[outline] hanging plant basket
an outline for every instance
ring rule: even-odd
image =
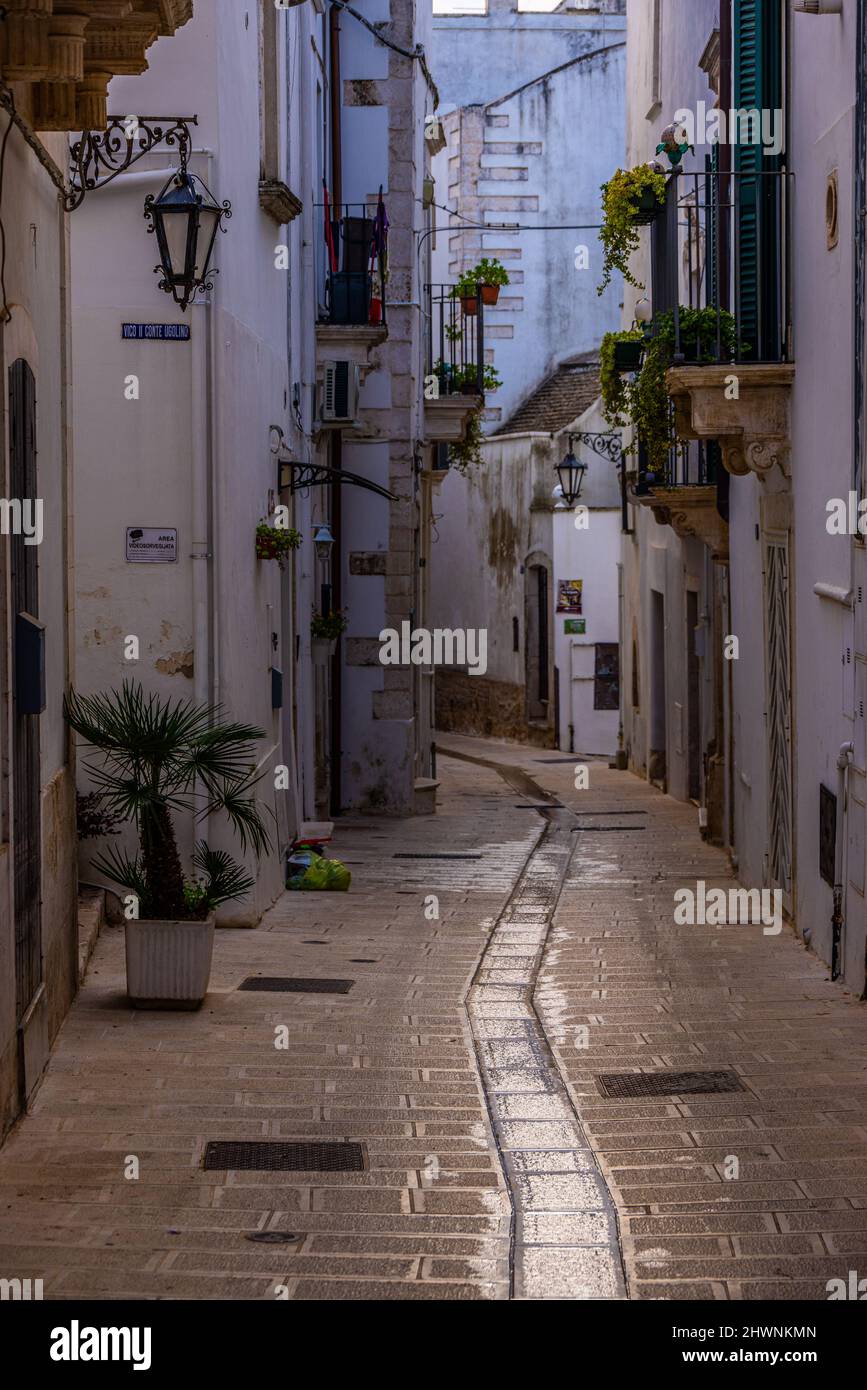
[[[639,225],[647,225],[653,222],[662,210],[664,205],[651,188],[645,188],[638,197],[633,200],[633,222]]]
[[[496,305],[498,301],[500,289],[500,285],[495,285],[482,283],[480,286],[480,292],[482,303],[491,306]]]
[[[477,315],[478,309],[478,295],[461,295],[461,307],[465,316],[473,316]]]
[[[257,560],[276,560],[282,571],[285,567],[286,558],[290,552],[299,548],[302,538],[299,532],[293,528],[285,528],[273,527],[263,522],[257,526],[255,543]]]
[[[642,352],[645,344],[641,341],[620,340],[614,345],[614,369],[619,373],[634,372],[640,370]]]

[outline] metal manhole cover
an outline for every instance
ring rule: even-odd
[[[685,1094],[742,1092],[746,1090],[737,1074],[732,1071],[715,1071],[711,1072],[681,1072],[606,1074],[597,1075],[595,1079],[602,1095],[611,1098],[639,1098]]]
[[[467,853],[468,854],[456,853],[396,853],[392,856],[397,859],[432,860],[481,860],[483,856],[479,854]]]
[[[206,1144],[203,1166],[205,1170],[288,1171],[363,1171],[365,1166],[362,1144],[352,1142],[306,1143],[271,1141],[210,1141]]]
[[[241,991],[315,993],[330,993],[347,994],[355,982],[347,979],[319,979],[296,977],[248,977],[237,987]]]
[[[258,1231],[245,1234],[245,1239],[254,1243],[271,1244],[279,1244],[294,1243],[302,1237],[294,1233],[290,1233],[275,1231]]]

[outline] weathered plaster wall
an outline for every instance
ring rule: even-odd
[[[0,496],[10,498],[8,371],[19,357],[28,361],[36,380],[37,495],[43,502],[44,536],[38,551],[39,617],[46,629],[46,710],[40,717],[42,825],[43,829],[42,928],[43,977],[50,1036],[54,1037],[76,986],[69,968],[76,942],[75,822],[70,790],[69,750],[61,704],[71,665],[68,636],[69,589],[67,536],[71,513],[69,438],[69,349],[67,235],[56,189],[15,129],[6,148],[6,188],[15,194],[4,206],[6,248],[5,287],[11,318],[0,327]],[[12,647],[14,624],[9,587],[9,539],[0,535],[0,1136],[18,1111],[15,933],[13,910],[13,782]],[[45,142],[54,159],[63,164],[67,142],[65,136],[47,135]]]

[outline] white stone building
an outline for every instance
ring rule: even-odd
[[[741,332],[740,361],[675,365],[668,379],[682,433],[719,448],[716,485],[680,478],[675,492],[643,497],[636,514],[636,539],[625,543],[624,726],[631,764],[706,809],[709,834],[729,845],[745,885],[776,889],[802,937],[860,994],[865,984],[865,669],[863,538],[828,532],[829,502],[855,500],[863,496],[865,429],[865,151],[867,144],[864,7],[844,0],[839,14],[808,14],[775,2],[650,0],[629,6],[627,167],[652,156],[661,130],[681,108],[714,107],[781,112],[784,149],[698,144],[683,166],[701,172],[701,187],[681,178],[677,213],[656,220],[634,265],[651,286],[654,311],[695,294],[733,309]],[[708,185],[720,190],[721,235],[705,215]],[[634,296],[627,295],[623,323],[631,322]],[[719,163],[705,184],[705,156]],[[737,394],[725,385],[734,372]]]
[[[32,1094],[77,985],[77,863],[74,756],[63,718],[62,695],[75,674],[74,648],[72,382],[68,194],[70,133],[105,127],[106,86],[113,72],[146,69],[145,53],[162,34],[165,47],[191,16],[192,0],[160,0],[159,4],[110,7],[81,0],[72,7],[48,1],[5,6],[0,21],[0,136],[5,154],[2,208],[5,254],[3,301],[0,305],[0,861],[0,1137]],[[39,677],[40,647],[44,650],[44,690]]]

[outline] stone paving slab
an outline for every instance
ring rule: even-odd
[[[510,1204],[489,1121],[463,1002],[486,943],[539,832],[535,817],[514,811],[515,794],[496,773],[457,763],[440,771],[442,805],[437,816],[401,822],[359,818],[338,826],[333,852],[351,863],[354,879],[349,894],[285,894],[256,931],[218,931],[210,993],[196,1014],[136,1013],[125,1004],[122,930],[106,928],[31,1110],[0,1151],[0,1275],[43,1278],[47,1299],[273,1299],[282,1285],[292,1300],[497,1299],[508,1297]],[[352,1139],[365,1144],[369,1168],[362,1173],[204,1172],[200,1161],[207,1140],[228,1138]],[[348,995],[278,995],[236,990],[246,975],[347,977],[356,981]],[[402,860],[396,853],[478,853],[472,861]],[[247,1236],[277,1230],[295,1237],[289,1244],[257,1244]],[[436,894],[440,916],[425,918],[425,897]],[[128,1157],[138,1159],[139,1178],[123,1176]],[[274,1048],[277,1027],[286,1028],[284,1049]]]
[[[589,789],[575,791],[571,766],[548,761],[542,752],[448,736],[464,753],[520,765],[574,813],[575,824],[591,824],[590,810],[620,811],[610,822],[645,824],[644,833],[575,833],[576,845],[539,976],[534,1000],[550,1045],[617,1206],[631,1298],[681,1300],[828,1299],[828,1279],[867,1275],[867,1006],[845,990],[785,924],[779,936],[764,936],[760,925],[687,926],[674,923],[674,891],[682,887],[735,885],[725,853],[700,840],[695,807],[676,802],[630,774],[591,761]],[[746,1089],[743,1093],[607,1100],[593,1081],[599,1073],[653,1071],[734,1069]],[[738,1159],[739,1177],[725,1178],[725,1159]]]

